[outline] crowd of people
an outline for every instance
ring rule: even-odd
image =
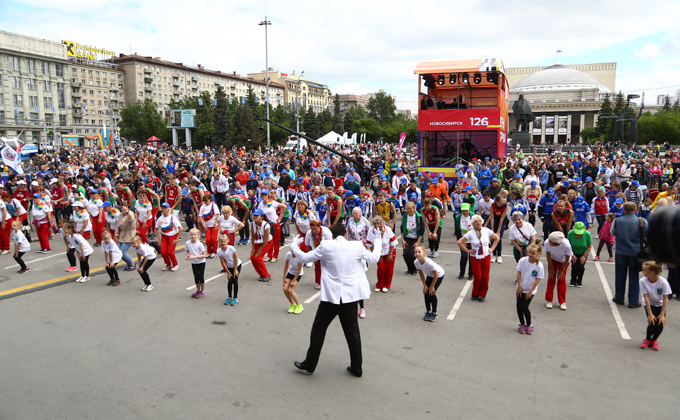
[[[153,150],[127,148],[104,150],[62,148],[33,158],[23,175],[11,172],[1,191],[0,254],[13,253],[22,273],[30,272],[22,257],[31,250],[32,234],[37,235],[39,253],[51,253],[53,241],[63,240],[67,250],[68,272],[80,270],[79,284],[90,281],[89,257],[99,246],[104,254],[111,287],[121,284],[116,266],[123,260],[125,271],[138,271],[147,293],[152,290],[153,265],[160,253],[164,271],[178,271],[176,251],[184,231],[190,233],[184,247],[197,287],[191,298],[205,297],[206,261],[217,257],[228,278],[228,305],[238,305],[238,281],[245,258],[250,260],[261,282],[271,281],[273,268],[286,241],[299,234],[301,252],[312,252],[324,241],[333,241],[332,227],[343,224],[348,241],[360,242],[370,253],[379,250],[374,291],[389,293],[400,246],[407,274],[421,277],[427,322],[438,319],[436,293],[446,273],[437,262],[444,223],[451,223],[461,252],[458,279],[473,279],[472,300],[483,303],[487,297],[491,263],[502,264],[503,237],[506,230],[517,267],[517,308],[520,334],[534,333],[529,305],[545,273],[540,258],[544,252],[548,263],[545,307],[552,308],[555,288],[559,308],[566,311],[567,273],[571,267],[570,287],[582,287],[585,270],[595,240],[599,240],[595,262],[606,245],[609,262],[615,262],[616,290],[613,302],[624,305],[627,287],[629,308],[640,307],[641,290],[651,330],[641,346],[657,349],[668,298],[680,299],[680,269],[669,265],[666,280],[659,265],[651,261],[642,268],[642,280],[635,262],[650,214],[661,206],[678,205],[677,186],[680,151],[617,149],[548,154],[510,152],[508,157],[459,160],[453,177],[418,169],[415,146],[398,151],[394,145],[360,144],[335,151],[270,149],[250,152],[242,148],[188,151],[180,148]],[[294,289],[306,270],[313,268],[316,288],[321,288],[321,263],[304,263],[292,252],[288,252],[282,265],[283,289],[293,315],[305,310]],[[363,299],[359,301],[359,318],[367,316]],[[541,220],[540,233],[534,227]]]

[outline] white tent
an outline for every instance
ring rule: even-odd
[[[343,144],[342,137],[341,135],[333,131],[330,131],[330,132],[318,139],[316,140],[319,142],[325,145],[334,144]],[[337,140],[340,139],[340,141]]]

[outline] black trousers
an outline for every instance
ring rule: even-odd
[[[470,254],[461,252],[460,263],[460,275],[463,276],[464,274],[470,258]],[[468,277],[472,276],[472,264],[470,264],[468,270]],[[467,248],[470,249],[470,244],[467,244]]]
[[[245,209],[239,209],[241,208],[237,209],[237,215],[240,221],[241,220],[243,224],[244,222],[244,228],[239,231],[239,235],[240,239],[246,240],[250,238],[249,220],[244,220],[244,218],[246,211]]]
[[[415,259],[414,252],[415,245],[417,241],[417,238],[411,238],[405,237],[404,239],[406,243],[406,247],[403,251],[403,258],[405,262],[407,267],[407,271],[411,273],[416,273],[417,270],[414,264]]]
[[[309,372],[313,372],[317,366],[320,354],[324,341],[327,329],[331,322],[338,316],[340,320],[347,343],[350,351],[351,367],[354,372],[362,373],[362,359],[361,342],[357,311],[357,302],[335,304],[322,301],[319,305],[313,324],[310,337],[310,345],[304,362]]]
[[[25,253],[23,252],[17,252],[17,256],[14,256],[14,260],[19,264],[21,269],[24,270],[28,269],[22,258]]]
[[[438,226],[436,230],[437,238],[434,240],[428,238],[428,242],[430,250],[433,252],[435,252],[439,250],[439,246],[441,237],[441,233],[442,227]]]
[[[432,312],[437,313],[438,298],[436,294],[432,295],[424,294],[425,305],[428,312]],[[435,283],[434,288],[436,292],[443,280],[444,276],[439,277]],[[426,279],[426,285],[428,288],[432,286],[433,277],[428,276]]]
[[[653,341],[658,340],[659,337],[663,330],[663,325],[659,322],[656,324],[648,324],[646,334],[646,339]],[[650,305],[651,310],[655,317],[661,313],[662,307],[656,307]],[[645,314],[648,316],[646,305],[645,306]]]
[[[580,262],[580,257],[584,256],[584,254],[579,254],[573,253],[577,260],[576,262],[572,262],[571,271],[571,284],[577,285],[581,285],[583,277],[585,270],[585,261],[582,265]],[[589,255],[585,254],[586,262]]]
[[[227,267],[228,281],[228,286],[227,284],[228,292],[228,296],[232,298],[232,289],[233,291],[233,298],[237,300],[238,292],[238,276],[233,276],[235,269]],[[240,275],[242,265],[240,263],[236,269]]]
[[[520,324],[527,325],[531,325],[531,313],[529,309],[529,306],[533,298],[533,294],[529,299],[525,299],[526,294],[522,292],[522,296],[516,297],[517,307],[517,312]]]
[[[150,277],[148,273],[148,269],[152,266],[156,259],[150,259],[152,260],[147,259],[145,263],[141,268],[145,271],[142,273],[140,273],[140,276],[146,285],[150,285],[151,284]]]
[[[84,257],[84,260],[79,260],[80,262],[81,276],[84,277],[89,276],[89,255]]]
[[[77,266],[75,254],[76,252],[75,248],[69,248],[67,252],[67,258],[69,262],[69,266],[71,267],[75,267]]]
[[[105,266],[106,270],[110,277],[110,280],[119,280],[119,278],[117,270],[115,266],[112,268]]]
[[[204,261],[203,263],[195,264],[191,264],[193,274],[195,282],[195,284],[204,283],[204,276],[206,263]]]

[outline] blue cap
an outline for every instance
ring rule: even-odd
[[[473,190],[472,187],[468,186],[466,186],[463,190],[464,192],[468,191],[472,191]]]
[[[548,191],[548,195],[554,195],[555,193],[555,192],[554,188],[549,188]]]
[[[448,184],[449,188],[452,188],[453,186],[453,181],[449,181]]]
[[[265,194],[269,194],[269,190],[267,189],[262,189],[260,195]]]
[[[104,201],[100,207],[111,207],[112,205],[113,204],[109,201]]]
[[[264,211],[263,213],[262,209],[256,209],[253,213],[254,216],[259,216],[257,215],[261,216],[264,215]]]
[[[326,168],[325,171],[326,172],[332,172],[330,168]]]
[[[302,177],[298,177],[297,180],[299,182],[303,182],[303,178]]]
[[[488,157],[485,157],[485,160],[490,160],[490,157],[486,156]]]
[[[568,187],[570,185],[569,181],[564,181],[562,185],[564,187]]]
[[[422,176],[423,174],[424,173],[420,172],[419,171],[418,176]]]
[[[297,159],[293,162],[298,163],[299,163],[299,160]]]
[[[495,182],[499,181],[497,180],[499,179],[495,177],[490,181]]]
[[[639,187],[640,185],[639,181],[635,180],[633,182],[632,180],[631,186]]]
[[[383,166],[378,166],[380,167],[377,169],[382,170],[385,168]]]
[[[517,178],[521,178],[521,173],[520,175],[519,173],[514,176]]]
[[[578,196],[577,198],[577,202],[581,203],[585,201],[585,198],[581,196]]]
[[[353,171],[356,169],[354,167],[349,167],[351,168],[348,170]]]
[[[576,182],[580,182],[583,180],[579,177],[575,177],[574,180]]]
[[[592,177],[588,176],[587,178],[586,176],[586,182],[590,182],[593,181]]]
[[[617,198],[615,202],[616,204],[620,204],[624,203],[624,200],[621,198]]]
[[[537,186],[537,185],[536,181],[531,181],[530,185],[531,185],[532,188]]]
[[[381,180],[387,180],[387,179],[386,175],[382,174],[384,175],[381,175]]]
[[[252,173],[251,173],[249,178],[251,179],[255,178],[255,175]]]
[[[426,170],[426,173],[430,173],[431,171],[430,170]]]
[[[100,192],[96,189],[93,188],[89,190],[90,193],[94,193],[98,194]]]
[[[265,177],[271,177],[272,173],[271,175],[271,172],[267,171],[266,173],[265,171]]]
[[[392,194],[396,195],[397,193],[398,195],[398,191],[396,190],[392,190],[391,193]]]
[[[417,199],[418,197],[417,193],[416,192],[412,192],[409,196],[410,199]]]
[[[406,178],[402,178],[401,180],[401,184],[407,184],[408,182]]]
[[[326,199],[325,196],[320,196],[318,200],[319,202],[323,202],[327,200]]]
[[[41,195],[38,193],[34,193],[33,196],[35,198],[41,198]]]
[[[347,175],[346,180],[349,181],[353,181],[354,179],[355,178],[351,175]]]
[[[161,204],[161,207],[167,208],[171,208],[170,207],[169,203],[165,202]]]
[[[397,171],[403,171],[403,168],[399,167],[398,166]]]
[[[344,195],[346,197],[354,195],[352,191],[346,191]]]
[[[471,168],[467,168],[466,172],[472,172],[472,169]]]

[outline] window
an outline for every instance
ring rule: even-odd
[[[98,122],[100,126],[101,125],[103,124],[103,120],[100,119]]]
[[[36,90],[36,80],[34,79],[29,78],[28,80],[27,78],[27,83],[28,89],[32,90]]]
[[[119,80],[122,80],[123,79],[123,75],[121,74],[119,74],[118,77]]]
[[[50,97],[44,97],[44,106],[46,109],[50,109],[52,106],[52,98]]]
[[[143,97],[143,92],[141,91],[139,91],[138,94],[139,97]]]
[[[59,125],[66,126],[67,124],[66,119],[66,115],[60,114],[59,117]]]
[[[107,87],[107,82],[103,82],[103,87]]]
[[[77,129],[75,130],[76,134],[80,134],[82,130],[81,129]],[[76,123],[78,123],[80,122],[76,120]]]
[[[55,68],[56,76],[63,77],[64,75],[63,67],[65,67],[61,64],[55,64]]]
[[[84,74],[82,75],[86,74],[86,73],[85,69],[81,69],[81,74]]]
[[[97,77],[100,77],[100,73],[101,72],[97,71],[95,72]]]
[[[93,71],[92,70],[88,70],[88,75],[91,76],[93,75]]]
[[[138,82],[138,87],[142,88],[140,87],[142,87],[142,82]]]
[[[46,113],[44,117],[45,122],[49,122],[49,123],[53,122],[53,116],[52,114],[48,114]]]
[[[141,64],[139,63],[137,63],[137,68],[141,68]]]
[[[98,105],[101,106],[102,106],[102,101],[98,101]]]
[[[88,124],[89,122],[88,123],[89,120],[88,119],[84,119],[84,124]],[[89,130],[86,130],[86,134],[88,131]]]
[[[49,75],[49,63],[44,61],[42,63],[41,61],[42,73],[45,75]]]
[[[42,81],[43,85],[43,88],[44,92],[50,92],[51,90],[51,82],[47,81]]]
[[[72,73],[77,73],[77,69],[76,68],[72,68]]]
[[[10,56],[10,61],[11,69],[14,71],[19,71],[20,69],[19,62],[19,58],[17,57]]]
[[[60,109],[65,109],[66,107],[65,94],[65,90],[66,84],[62,83],[57,83],[57,87],[58,107]]]
[[[29,106],[32,107],[38,107],[38,97],[36,96],[29,96]]]
[[[82,84],[82,85],[86,85],[86,80],[84,79],[81,80]]]
[[[4,102],[3,95],[4,94],[0,93],[0,105],[4,105]]]
[[[13,102],[14,106],[23,106],[23,98],[21,94],[14,94],[13,97]]]
[[[88,91],[90,92],[90,95],[94,96],[94,91],[92,90]]]
[[[32,125],[36,125],[37,123],[36,119],[37,120],[39,120],[39,114],[37,113],[31,112],[29,118],[31,120],[30,123]]]
[[[23,124],[24,122],[24,112],[23,112],[19,111],[21,112],[15,113],[15,123],[18,124]]]
[[[90,105],[94,105],[95,103],[95,101],[94,100],[90,100]]]
[[[4,125],[5,123],[5,112],[0,110],[0,124]],[[4,134],[0,136],[0,137],[4,137]]]
[[[26,59],[26,61],[27,71],[30,73],[35,73],[35,61],[32,59]]]
[[[101,91],[97,91],[97,96],[102,96],[102,92]]]
[[[19,77],[12,76],[12,87],[17,89],[21,89],[21,78]]]
[[[105,78],[107,77],[107,73],[106,72],[102,72],[102,77]]]

